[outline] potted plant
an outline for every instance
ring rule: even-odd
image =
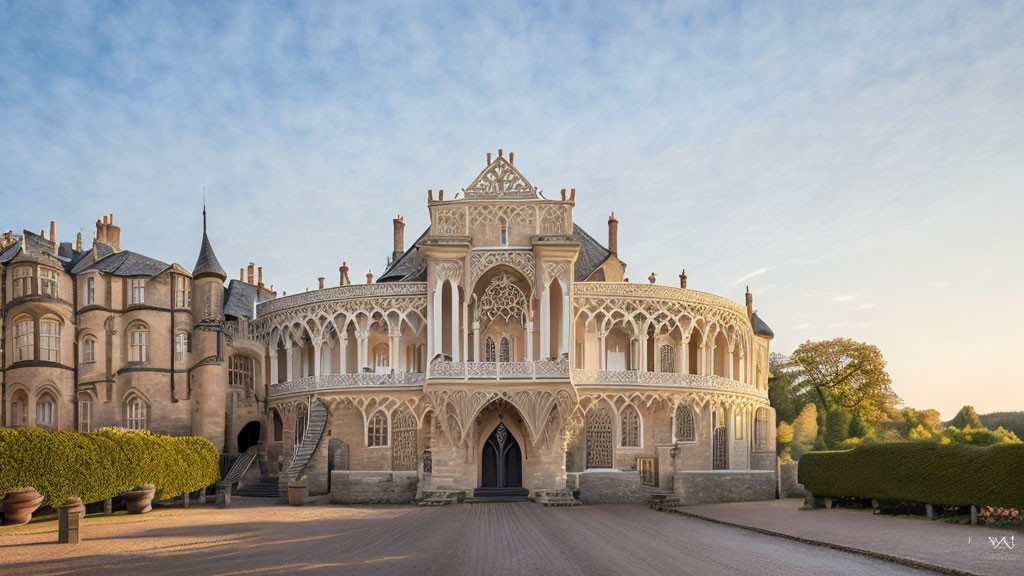
[[[124,493],[123,498],[128,512],[132,514],[141,514],[146,513],[152,510],[152,501],[155,495],[155,486],[152,484],[147,484],[142,486],[138,486]]]
[[[40,505],[44,498],[34,487],[24,487],[8,491],[3,500],[4,519],[2,525],[7,526],[14,526],[26,524],[30,521],[32,514]]]

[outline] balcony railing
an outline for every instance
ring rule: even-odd
[[[758,391],[754,385],[714,375],[708,375],[654,372],[632,370],[616,371],[573,369],[573,381],[575,385],[626,385],[660,387],[673,387],[706,389],[757,394],[763,395],[764,391]]]
[[[318,377],[314,376],[308,376],[287,382],[271,385],[269,395],[273,397],[298,392],[310,392],[358,388],[423,386],[424,380],[424,373],[375,374],[371,373],[352,373],[350,374],[331,374]]]
[[[430,364],[430,379],[454,379],[471,380],[478,379],[501,380],[534,380],[557,379],[567,380],[569,376],[568,362],[562,358],[556,360],[513,362],[457,362],[442,360],[436,360]]]

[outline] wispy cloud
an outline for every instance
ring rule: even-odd
[[[875,303],[864,302],[855,308],[857,310],[866,310],[871,309],[876,307]]]
[[[933,281],[928,284],[929,287],[933,289],[945,289],[948,285],[948,281]]]
[[[760,276],[768,272],[775,267],[762,267],[740,278],[733,283],[734,286],[738,285],[755,277]]]
[[[833,298],[833,301],[838,302],[846,302],[851,301],[857,298],[856,296],[847,294],[843,294]]]

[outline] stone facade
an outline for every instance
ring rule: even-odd
[[[653,491],[669,491],[691,472],[727,470],[707,478],[727,479],[729,497],[766,497],[751,470],[774,471],[775,417],[767,396],[767,361],[772,333],[755,313],[749,290],[745,306],[727,298],[686,288],[685,272],[678,287],[628,282],[618,251],[618,219],[609,217],[607,247],[574,223],[575,189],[548,196],[530,183],[501,150],[460,193],[427,192],[430,228],[406,249],[404,217],[395,218],[388,268],[372,282],[351,285],[346,264],[339,269],[340,285],[279,298],[250,270],[228,284],[205,231],[199,257],[192,271],[119,249],[120,233],[111,216],[98,221],[95,245],[88,250],[29,233],[4,235],[0,264],[3,275],[3,425],[46,425],[72,430],[119,424],[174,434],[202,434],[229,454],[255,444],[267,469],[285,479],[305,477],[311,494],[330,494],[335,501],[405,501],[418,491],[558,490],[575,481],[585,501],[639,501]],[[40,357],[41,322],[61,322],[59,361]],[[26,350],[25,319],[33,321],[33,358],[13,360]],[[40,398],[57,400],[48,421],[35,419]],[[42,295],[44,268],[61,277],[53,294]],[[15,282],[32,283],[31,294],[16,293]],[[137,358],[142,330],[148,347],[145,359]],[[640,466],[656,470],[641,482]]]
[[[698,471],[676,472],[674,480],[674,492],[679,498],[680,504],[686,505],[774,499],[776,495],[776,477],[774,471],[730,471]]]

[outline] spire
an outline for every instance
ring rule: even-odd
[[[222,268],[213,250],[207,234],[206,209],[204,200],[203,215],[203,235],[201,247],[198,259],[193,272],[193,278],[197,279],[204,276],[216,276],[224,280],[228,277]]]

